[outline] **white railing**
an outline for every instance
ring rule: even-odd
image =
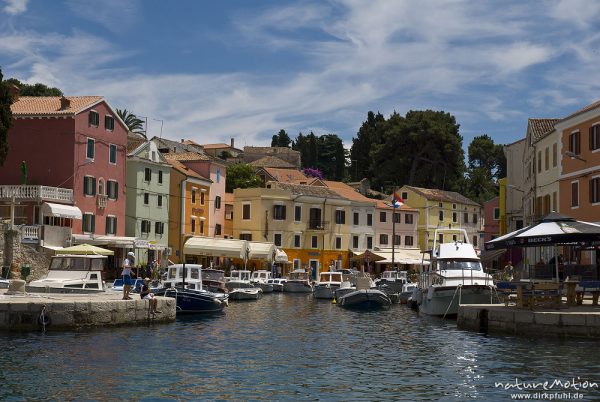
[[[99,208],[105,208],[107,203],[107,195],[98,194],[97,197],[97,204]]]
[[[17,200],[40,200],[64,202],[69,203],[73,203],[73,190],[71,189],[45,186],[25,185],[0,185],[0,199],[10,199],[13,197]]]
[[[39,240],[40,238],[40,226],[34,225],[36,226],[22,226],[20,227],[21,231],[21,239],[24,240]]]

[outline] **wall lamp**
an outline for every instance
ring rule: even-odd
[[[578,155],[571,151],[566,151],[565,155],[571,158],[572,159],[577,159],[584,162],[587,162],[587,160]]]

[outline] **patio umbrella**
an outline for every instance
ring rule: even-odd
[[[74,246],[68,247],[56,250],[56,254],[66,254],[89,255],[101,255],[105,256],[114,255],[113,251],[88,244],[81,244]]]

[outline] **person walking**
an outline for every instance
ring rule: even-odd
[[[123,281],[123,300],[133,300],[129,295],[131,290],[132,282],[131,278],[132,274],[132,268],[135,262],[135,256],[133,252],[128,252],[126,257],[123,262],[123,269],[122,273]]]

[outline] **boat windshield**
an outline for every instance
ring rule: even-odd
[[[482,266],[480,261],[465,261],[450,260],[446,261],[438,261],[438,270],[473,270],[480,271],[482,270]]]
[[[200,279],[199,268],[190,268],[190,278],[193,279]]]
[[[93,259],[82,256],[81,257],[75,256],[66,256],[64,257],[53,257],[51,261],[49,269],[56,270],[73,270],[77,271],[98,270],[103,270],[104,264],[105,259],[101,259],[97,258]]]
[[[201,274],[203,280],[212,281],[224,281],[224,273],[223,271],[213,270],[211,271],[207,270],[203,270]]]

